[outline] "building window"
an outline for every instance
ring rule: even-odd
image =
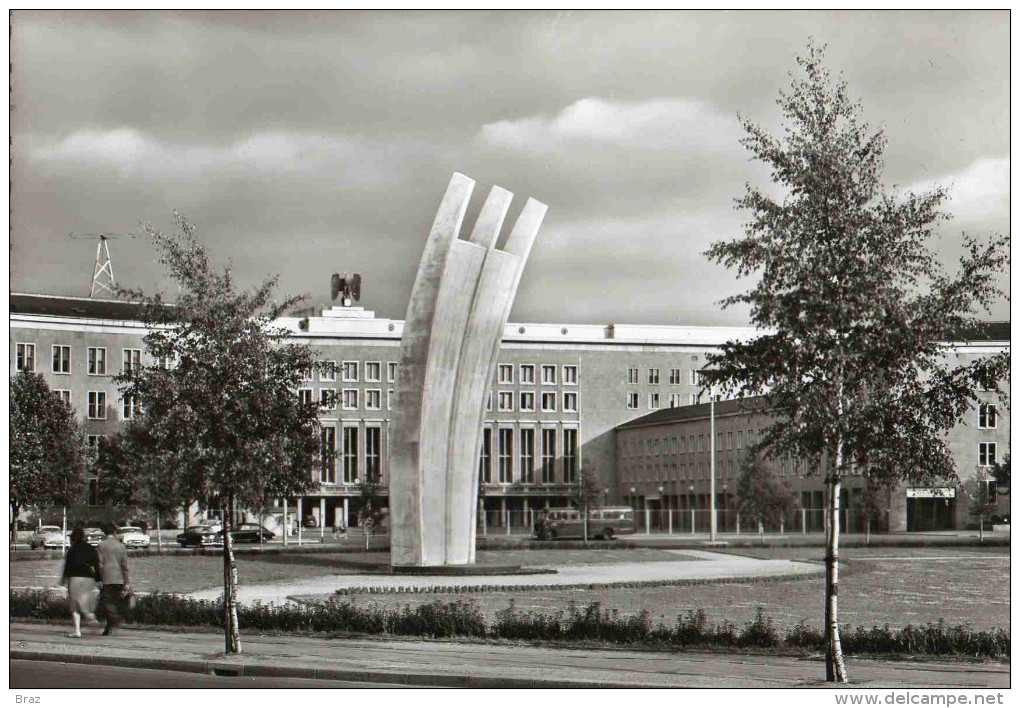
[[[335,361],[321,361],[319,373],[319,380],[325,382],[335,382],[336,380],[337,367]]]
[[[655,410],[659,409],[660,405],[659,394],[657,393],[648,393],[648,408],[651,410]]]
[[[639,372],[638,368],[628,368],[628,384],[639,384]]]
[[[52,373],[63,374],[69,374],[71,362],[71,347],[64,345],[54,345],[52,348]]]
[[[705,436],[706,435],[702,434],[698,436],[698,452],[701,453],[705,452]]]
[[[358,429],[355,427],[343,427],[343,482],[346,484],[354,483],[358,477]]]
[[[87,367],[89,375],[106,375],[106,349],[101,347],[89,347],[87,350]]]
[[[512,464],[513,456],[513,430],[510,428],[500,428],[498,431],[498,482],[501,484],[511,484],[513,481],[513,468]]]
[[[681,384],[681,369],[677,368],[671,368],[669,374],[669,384],[673,385],[677,385]]]
[[[520,367],[520,384],[525,385],[533,385],[535,382],[535,368],[533,364],[522,364]]]
[[[125,394],[122,398],[122,420],[130,420],[135,418],[139,411],[136,397],[130,394]]]
[[[397,366],[397,362],[388,362],[387,367],[387,381],[391,383],[396,381]]]
[[[565,412],[572,412],[576,413],[578,409],[577,404],[577,392],[565,392],[563,395],[563,406],[562,410]]]
[[[501,384],[513,384],[513,373],[514,367],[510,364],[498,364],[498,382]]]
[[[479,462],[479,475],[482,482],[487,484],[491,483],[491,461],[492,429],[487,427],[482,429],[482,441]]]
[[[156,358],[157,367],[167,370],[171,369],[176,360],[177,359],[175,355],[165,355]]]
[[[520,394],[520,412],[533,412],[535,409],[535,396],[534,392],[521,391]]]
[[[551,392],[541,393],[542,412],[556,412],[556,394]]]
[[[342,406],[342,410],[357,410],[359,406],[358,403],[358,397],[359,391],[356,389],[343,389]]]
[[[298,400],[301,405],[311,405],[313,398],[313,389],[298,389]]]
[[[567,428],[563,430],[563,451],[564,483],[571,484],[575,482],[577,454],[577,429]]]
[[[689,379],[690,385],[695,386],[700,385],[700,376],[697,370],[692,369],[689,373]]]
[[[513,401],[514,395],[513,391],[500,391],[498,395],[498,409],[502,412],[511,412],[514,410]]]
[[[984,403],[979,405],[979,422],[978,427],[981,429],[993,429],[997,427],[997,408],[995,404],[990,404]]]
[[[726,449],[729,450],[733,449],[733,431],[728,431],[726,435],[727,439],[726,444]]]
[[[319,388],[319,405],[320,409],[329,410],[336,410],[336,389],[332,388]]]
[[[394,389],[387,389],[387,411],[392,410],[392,402],[394,394]]]
[[[520,431],[520,467],[524,482],[530,484],[534,482],[534,428],[522,428]]]
[[[34,372],[35,370],[35,344],[29,343],[16,343],[16,370]]]
[[[123,362],[120,369],[121,373],[130,373],[133,371],[137,371],[142,364],[142,349],[125,349],[123,352]]]
[[[366,391],[365,406],[366,410],[382,410],[381,399],[381,389],[367,389]]]
[[[366,382],[377,382],[381,381],[381,362],[366,362],[365,367],[365,378]]]
[[[737,430],[737,450],[744,448],[744,439],[745,435],[743,430]]]
[[[637,409],[639,404],[639,394],[635,392],[631,392],[627,394],[627,409]]]
[[[369,480],[379,481],[381,478],[381,428],[377,427],[367,427],[365,431],[366,437],[366,474]]]
[[[669,396],[669,407],[672,408],[680,407],[682,404],[682,394],[676,393],[670,393]]]
[[[87,416],[89,419],[106,420],[106,393],[101,391],[89,391],[87,399]]]
[[[648,384],[659,384],[660,381],[659,370],[658,368],[649,368],[648,373]]]
[[[354,361],[343,361],[341,368],[342,382],[358,382],[358,362]]]
[[[321,442],[320,451],[320,483],[333,485],[336,484],[336,459],[335,455],[336,447],[336,428],[332,426],[325,426],[321,428],[320,438]]]
[[[544,484],[551,484],[555,482],[556,433],[555,428],[542,428],[541,475],[541,482]]]
[[[556,367],[549,365],[543,365],[541,370],[542,372],[542,385],[556,385]]]
[[[100,495],[99,482],[98,478],[93,477],[87,480],[87,497],[86,501],[88,506],[93,507],[102,506],[102,500]]]
[[[689,394],[688,399],[688,405],[696,405],[698,402],[698,396],[695,394]]]
[[[979,466],[984,467],[994,466],[996,463],[996,442],[981,442],[979,445]]]
[[[563,365],[562,383],[565,385],[577,385],[577,365]]]
[[[54,392],[65,404],[71,405],[71,390],[55,389]]]

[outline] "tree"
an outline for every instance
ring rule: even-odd
[[[602,490],[595,466],[590,462],[580,467],[577,472],[577,480],[571,491],[571,501],[580,511],[583,521],[583,530],[584,544],[588,545],[589,516],[590,512],[598,510],[600,506]]]
[[[969,516],[979,524],[979,540],[983,542],[983,536],[985,521],[997,510],[991,486],[994,482],[988,471],[983,467],[978,467],[973,477],[965,483],[964,490],[969,499],[968,510]]]
[[[886,501],[888,493],[888,489],[882,486],[877,478],[870,475],[865,481],[862,498],[862,503],[866,524],[866,545],[870,545],[870,537],[872,522],[881,518],[881,514],[886,508]]]
[[[991,474],[994,478],[997,486],[997,493],[1003,493],[1008,494],[1010,487],[1010,453],[1007,452],[1002,462],[998,462],[991,467]]]
[[[750,447],[741,460],[737,490],[737,501],[740,514],[755,519],[763,539],[765,523],[775,528],[779,526],[785,517],[796,509],[796,501],[793,492],[788,485],[779,480],[774,471],[761,458],[756,448]]]
[[[976,404],[978,388],[996,389],[1008,374],[1009,352],[950,366],[945,345],[979,326],[975,313],[1005,296],[996,280],[1008,264],[1008,238],[997,234],[984,244],[967,235],[957,274],[948,275],[926,243],[948,216],[942,210],[947,190],[888,195],[880,182],[885,136],[860,121],[861,107],[850,100],[845,80],[834,80],[823,66],[823,50],[809,45],[807,56],[796,59],[804,74],[777,100],[784,117],[784,136],[778,139],[742,116],[745,148],[771,168],[776,190],[767,192],[749,185],[736,206],[751,213],[742,238],[714,243],[706,253],[710,260],[735,269],[739,278],[755,278],[752,288],[723,300],[723,306],[749,306],[750,318],[761,334],[748,342],[729,342],[711,357],[704,379],[734,396],[761,395],[776,417],[762,444],[764,452],[805,458],[821,473],[828,488],[829,519],[838,519],[842,477],[852,468],[890,484],[900,478],[917,483],[956,477],[945,434]],[[847,681],[838,630],[838,522],[828,530],[826,561],[826,598],[827,680]]]
[[[172,488],[180,491],[175,498],[199,499],[217,495],[224,503],[224,624],[226,653],[241,652],[236,606],[237,571],[231,534],[237,508],[257,506],[267,490],[284,497],[309,490],[319,446],[316,402],[300,401],[295,391],[314,366],[308,346],[288,341],[288,333],[273,322],[302,298],[272,299],[278,280],[270,277],[253,290],[239,291],[229,266],[218,271],[189,221],[175,213],[178,230],[170,235],[148,225],[145,231],[180,290],[172,305],[159,294],[148,296],[139,291],[123,291],[141,302],[142,318],[150,329],[143,342],[157,365],[132,367],[115,378],[125,396],[135,397],[140,406],[146,462],[178,477]]]
[[[162,550],[160,530],[163,520],[177,511],[183,505],[191,502],[181,490],[183,480],[165,460],[165,456],[154,454],[155,446],[149,435],[149,430],[139,421],[130,421],[120,433],[100,439],[98,455],[93,467],[98,476],[99,487],[102,491],[104,503],[120,507],[122,514],[126,518],[136,515],[148,517],[150,512],[154,514],[157,533],[157,547]]]
[[[41,374],[23,371],[10,379],[9,486],[10,502],[14,519],[11,530],[13,543],[18,514],[26,507],[48,505],[60,506],[65,508],[81,498],[85,490],[86,449],[84,432],[71,407],[52,391]]]
[[[365,549],[369,550],[370,538],[374,529],[379,526],[384,516],[384,506],[382,493],[383,489],[378,475],[366,473],[357,478],[355,487],[357,494],[353,500],[354,506],[361,524],[364,530],[365,542]]]

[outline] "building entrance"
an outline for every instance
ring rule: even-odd
[[[907,531],[931,531],[950,530],[954,529],[955,507],[956,499],[920,498],[907,498]]]

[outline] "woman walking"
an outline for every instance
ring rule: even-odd
[[[74,631],[67,636],[81,638],[81,620],[83,615],[98,625],[94,612],[94,595],[96,579],[99,572],[99,559],[96,550],[86,542],[84,527],[78,526],[73,531],[71,537],[71,546],[66,557],[61,581],[67,585],[69,602],[74,624]]]

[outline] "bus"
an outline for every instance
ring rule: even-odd
[[[636,530],[634,511],[632,507],[607,507],[590,511],[588,515],[588,538],[611,540],[620,535],[634,534]],[[584,527],[581,511],[575,508],[553,508],[544,510],[534,526],[535,536],[540,540],[575,537],[584,537]]]

